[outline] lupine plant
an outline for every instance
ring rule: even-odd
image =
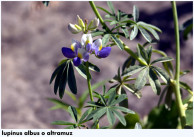
[[[164,52],[153,47],[152,44],[160,42],[159,34],[163,31],[155,26],[139,20],[139,11],[137,7],[133,6],[132,14],[125,13],[120,10],[116,11],[111,1],[107,2],[109,9],[96,6],[94,2],[90,1],[91,10],[95,13],[96,17],[89,22],[88,20],[83,20],[77,15],[77,23],[69,23],[68,30],[73,34],[82,33],[82,37],[78,40],[67,41],[67,46],[69,42],[70,47],[63,47],[60,54],[64,54],[64,59],[59,64],[51,76],[50,83],[54,82],[54,93],[59,95],[60,99],[48,98],[56,105],[50,109],[63,109],[69,113],[74,120],[74,122],[62,121],[55,121],[51,124],[58,125],[66,125],[65,128],[102,128],[158,128],[193,128],[193,93],[191,88],[185,83],[179,80],[180,77],[188,73],[190,71],[180,71],[180,43],[179,28],[175,1],[171,2],[174,20],[174,25],[176,45],[176,58],[174,59],[170,57]],[[90,61],[90,57],[94,56],[103,62],[103,58],[107,58],[111,53],[111,48],[116,45],[118,49],[128,53],[126,60],[118,69],[118,71],[112,79],[105,80],[95,84],[91,85],[92,76],[90,71],[95,71],[100,73],[100,68],[95,65]],[[160,97],[158,104],[150,113],[146,121],[141,121],[137,113],[132,110],[128,107],[128,101],[127,92],[131,93],[141,100],[142,95],[141,92],[145,86],[150,86],[155,94]],[[75,94],[79,91],[76,84],[76,80],[74,69],[87,81],[88,90],[84,91],[80,98],[76,98]],[[129,46],[124,43],[122,39],[134,40],[138,34],[141,34],[147,42],[142,44],[140,43],[137,44],[136,51],[132,51]],[[190,19],[190,23],[187,22],[187,25],[183,25],[182,29],[185,37],[192,29],[192,23]],[[64,94],[72,98],[75,104],[72,106],[67,103],[62,101]],[[102,117],[107,117],[109,125],[103,127],[99,124]],[[185,99],[181,98],[183,89],[188,93]],[[153,60],[152,54],[158,54],[162,57]],[[102,18],[98,10],[106,13],[105,19]],[[102,85],[102,92],[96,92],[95,90]],[[176,62],[175,69],[172,64],[172,60]],[[107,84],[112,84],[110,88],[106,89]],[[70,91],[66,91],[67,83]],[[90,101],[86,102],[87,97],[90,97]],[[43,3],[48,6],[48,1]],[[157,67],[160,63],[162,67]],[[98,27],[101,23],[102,28]],[[173,97],[175,94],[175,100]],[[162,104],[162,99],[164,103]]]

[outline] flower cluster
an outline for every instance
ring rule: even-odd
[[[63,55],[68,58],[73,59],[73,62],[75,66],[79,66],[82,62],[82,61],[87,62],[89,60],[89,56],[90,54],[94,54],[99,58],[105,58],[109,55],[111,51],[111,47],[103,47],[101,39],[98,39],[93,42],[93,40],[91,34],[83,34],[82,39],[81,37],[81,42],[74,40],[72,40],[71,48],[63,47],[62,50]]]
[[[71,33],[76,34],[82,31],[85,32],[89,31],[90,30],[94,30],[98,27],[99,23],[99,19],[96,18],[90,22],[88,26],[87,27],[87,22],[84,23],[82,19],[77,15],[77,20],[78,24],[73,24],[69,23],[68,28],[68,29]]]

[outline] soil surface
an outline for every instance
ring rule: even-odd
[[[51,111],[48,109],[54,105],[45,98],[60,98],[54,95],[53,90],[53,85],[49,85],[50,76],[56,67],[59,61],[63,59],[64,57],[61,52],[61,48],[64,46],[70,46],[72,38],[79,40],[81,39],[81,34],[74,35],[69,32],[67,28],[68,23],[76,23],[76,15],[78,14],[81,18],[90,20],[94,19],[95,16],[88,2],[51,2],[49,7],[44,7],[40,2],[10,2],[1,2],[2,13],[1,20],[1,36],[1,71],[1,120],[2,128],[14,129],[17,128],[37,129],[42,128],[65,128],[62,126],[56,126],[49,124],[53,121],[59,120],[72,121],[68,113],[62,110],[57,110]],[[113,2],[116,9],[119,9],[127,13],[132,13],[133,5],[136,5],[140,11],[140,20],[157,26],[162,29],[163,33],[159,35],[161,40],[158,44],[153,47],[165,51],[170,57],[175,57],[175,51],[173,23],[171,6],[170,2],[128,2]],[[91,56],[90,61],[97,65],[101,69],[101,73],[92,73],[92,84],[114,76],[117,72],[118,67],[121,67],[128,55],[117,48],[113,46],[110,56],[105,59],[97,59]],[[153,93],[152,89],[146,86],[142,91],[143,98],[137,99],[134,95],[128,92],[129,108],[139,113],[142,119],[157,104],[159,97]],[[181,38],[181,70],[189,69],[192,72],[181,78],[183,80],[191,86],[193,82],[193,75],[192,71],[193,61],[193,39],[191,34],[186,41]],[[177,2],[178,13],[179,17],[179,24],[182,24],[189,19],[192,18],[193,13],[192,12],[192,2]],[[75,71],[77,80],[78,94],[75,96],[79,98],[83,91],[87,89],[87,82]],[[129,47],[135,51],[137,43],[143,44],[145,40],[140,34],[134,41],[124,40]],[[72,101],[66,94],[62,100],[73,105]],[[94,2],[98,5],[108,9],[106,2]],[[107,120],[105,117],[101,125],[107,125]],[[104,13],[100,11],[104,18]],[[155,56],[152,58],[156,58],[159,56]]]

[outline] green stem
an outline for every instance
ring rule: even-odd
[[[110,31],[110,30],[105,23],[97,9],[93,1],[89,1],[91,8],[92,6],[93,11],[95,14],[98,19],[99,17],[100,23],[101,21],[102,26],[106,28],[109,33]]]
[[[89,64],[90,63],[86,62],[86,68],[87,80],[88,88],[91,102],[92,101],[94,101],[93,98],[92,92],[90,79],[89,76],[90,75],[89,68]]]
[[[174,1],[171,2],[172,6],[173,13],[174,25],[175,32],[176,48],[176,69],[175,76],[174,80],[177,82],[173,84],[174,86],[177,105],[177,106],[179,110],[179,114],[181,122],[181,125],[183,129],[186,123],[185,115],[185,111],[183,106],[180,92],[180,85],[179,81],[180,73],[180,43],[179,30],[178,19],[176,6],[176,2]]]
[[[89,62],[86,62],[86,68],[87,80],[88,88],[91,102],[92,101],[94,101],[93,96],[91,85],[90,79],[89,76],[90,75],[89,68]],[[99,129],[99,122],[97,125],[97,129]],[[95,108],[94,107],[94,109],[95,109]]]

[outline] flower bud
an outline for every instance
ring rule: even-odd
[[[70,23],[69,22],[68,29],[68,30],[74,34],[76,34],[82,31],[82,28],[79,26],[75,24],[76,25],[74,25]]]
[[[85,27],[85,25],[83,21],[79,16],[78,14],[77,17],[78,25],[82,27],[83,30]]]
[[[88,27],[88,29],[93,30],[91,29],[96,29],[98,27],[99,23],[99,19],[95,18],[95,19],[91,21]]]

